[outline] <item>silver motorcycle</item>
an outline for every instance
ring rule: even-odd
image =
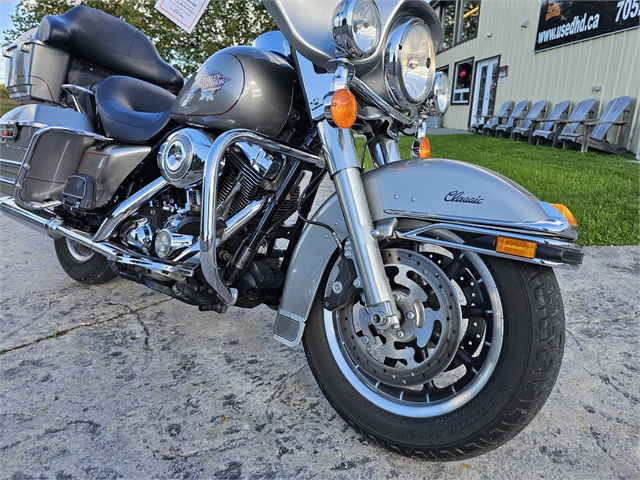
[[[2,116],[0,151],[3,214],[52,236],[60,265],[74,280],[95,285],[122,276],[205,311],[225,312],[229,306],[251,308],[264,304],[275,310],[274,339],[292,347],[302,342],[312,371],[324,395],[346,422],[367,438],[395,452],[431,460],[453,460],[475,456],[498,447],[520,432],[543,406],[559,374],[565,336],[562,298],[552,268],[579,265],[583,255],[577,244],[577,223],[566,207],[544,203],[516,183],[489,170],[457,161],[430,158],[426,130],[427,118],[445,113],[449,102],[449,79],[436,71],[436,54],[443,31],[433,10],[425,0],[263,0],[281,31],[263,34],[250,46],[231,47],[215,53],[185,82],[179,72],[162,60],[149,38],[122,21],[88,7],[76,6],[63,15],[45,17],[38,28],[26,33],[2,51],[9,60],[7,88],[12,98],[25,104]],[[320,184],[328,173],[336,191],[314,212],[312,206]],[[403,159],[398,146],[400,134],[415,136],[410,159]],[[363,173],[364,151],[369,153],[373,168]],[[364,136],[362,156],[353,135]]]

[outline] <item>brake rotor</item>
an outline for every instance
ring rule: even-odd
[[[382,251],[384,265],[401,318],[401,329],[395,330],[391,328],[380,331],[375,328],[365,307],[360,304],[350,305],[339,312],[341,334],[347,351],[361,372],[384,384],[405,387],[423,385],[443,372],[451,363],[459,346],[462,330],[462,316],[457,293],[453,285],[439,267],[422,255],[410,250],[389,248]]]

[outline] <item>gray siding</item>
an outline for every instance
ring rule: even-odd
[[[455,63],[473,57],[475,62],[500,55],[500,66],[508,66],[508,73],[502,84],[498,79],[496,98],[496,110],[504,101],[528,99],[532,102],[547,98],[552,104],[568,99],[576,102],[592,97],[599,100],[598,115],[609,100],[622,95],[631,96],[636,101],[630,138],[626,148],[638,154],[640,138],[640,129],[638,101],[640,97],[640,29],[634,29],[536,53],[534,49],[540,8],[540,0],[482,0],[477,38],[458,45],[438,55],[437,67],[449,65],[449,75],[453,77]],[[444,127],[463,129],[468,128],[472,102],[467,105],[452,105],[444,120]],[[530,22],[527,28],[520,26],[526,21]],[[600,87],[600,91],[594,91],[594,87]]]

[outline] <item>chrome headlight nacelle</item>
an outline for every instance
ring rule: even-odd
[[[207,155],[213,141],[209,136],[199,130],[191,129],[184,129],[170,135],[160,147],[157,158],[158,165],[165,180],[175,187],[184,188],[195,185],[202,180]]]
[[[333,42],[340,52],[350,58],[365,58],[371,56],[377,49],[381,36],[381,21],[378,9],[373,0],[343,0],[336,11],[333,27]]]
[[[407,110],[425,101],[433,86],[435,77],[435,58],[436,52],[429,28],[422,20],[414,18],[400,24],[390,36],[384,56],[384,70],[387,92],[398,108]]]

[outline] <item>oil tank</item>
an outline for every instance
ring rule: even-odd
[[[192,76],[185,85],[174,102],[171,112],[173,119],[179,123],[187,123],[219,130],[228,130],[238,128],[244,128],[271,136],[276,136],[283,128],[290,114],[294,95],[295,71],[285,58],[271,52],[259,48],[244,46],[225,48],[211,56]]]

